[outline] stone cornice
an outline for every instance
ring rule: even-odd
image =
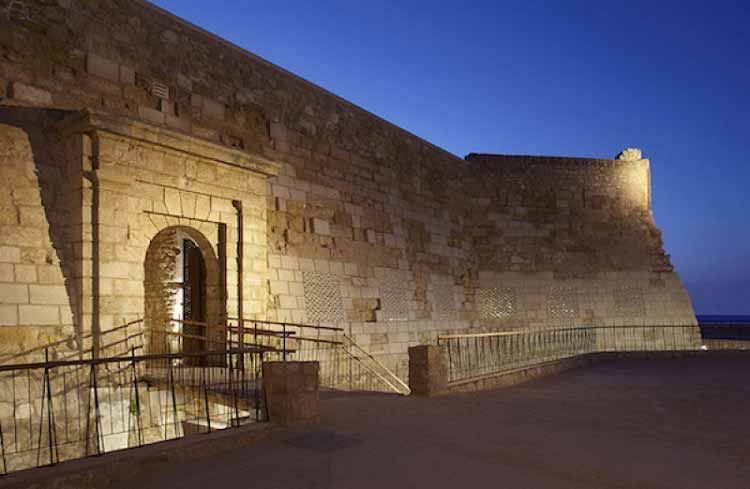
[[[66,117],[58,126],[63,134],[102,132],[135,140],[143,144],[194,156],[198,158],[243,169],[269,177],[277,175],[280,169],[280,165],[259,155],[251,154],[214,143],[180,132],[149,124],[142,121],[121,116],[116,116],[92,110],[83,110]]]

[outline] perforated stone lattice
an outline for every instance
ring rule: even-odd
[[[413,296],[402,273],[395,271],[386,271],[381,280],[380,292],[381,304],[381,314],[384,319],[392,321],[401,320],[408,320],[409,316],[409,300]]]
[[[553,287],[548,290],[547,299],[547,307],[548,317],[555,319],[558,318],[576,318],[579,309],[576,291],[574,287]]]
[[[513,288],[501,288],[493,287],[491,288],[480,288],[477,292],[477,298],[479,314],[480,318],[489,319],[501,319],[513,314],[516,309],[516,294]]]
[[[456,311],[453,282],[451,277],[433,276],[432,282],[433,302],[434,312],[437,317],[448,317],[453,315]]]
[[[307,322],[326,324],[334,324],[345,320],[344,312],[339,281],[334,275],[325,273],[305,271],[303,274],[303,282]]]
[[[640,287],[625,287],[623,288],[618,288],[613,290],[614,302],[616,311],[619,316],[645,316],[645,301],[643,291]]]

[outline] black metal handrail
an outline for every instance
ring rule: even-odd
[[[140,362],[144,361],[167,360],[173,360],[187,358],[202,358],[208,356],[234,355],[241,354],[280,353],[283,351],[266,345],[249,348],[230,348],[225,350],[175,353],[162,353],[123,357],[124,356],[101,358],[94,358],[75,360],[53,360],[45,362],[39,362],[19,364],[0,365],[0,373],[8,371],[29,369],[50,368],[70,366],[91,365],[98,365],[123,362],[123,360]]]
[[[3,474],[23,469],[55,464],[59,462],[181,437],[191,433],[208,432],[266,420],[262,388],[262,365],[265,356],[281,354],[277,348],[262,346],[246,348],[228,348],[218,351],[136,354],[136,348],[131,349],[130,355],[67,360],[50,360],[46,352],[47,361],[0,366],[0,395],[3,408],[0,412],[0,470]]]
[[[311,329],[344,332],[343,328],[331,326],[326,326],[306,324],[282,321],[264,320],[246,318],[242,318],[242,323],[254,323],[270,325],[286,326],[307,329]],[[234,321],[240,321],[240,319],[231,317],[227,320]]]
[[[616,351],[680,350],[701,348],[701,343],[697,325],[614,325],[610,326],[585,326],[519,331],[486,331],[474,333],[458,333],[438,335],[438,344],[445,345],[449,372],[449,381],[457,381],[495,374],[595,352]]]

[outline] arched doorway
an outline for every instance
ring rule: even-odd
[[[153,353],[194,353],[211,350],[216,351],[224,348],[224,333],[225,305],[219,262],[213,246],[201,232],[186,226],[174,226],[163,229],[152,239],[146,252],[144,280],[144,319],[147,336],[148,352]],[[185,363],[197,363],[189,360]]]

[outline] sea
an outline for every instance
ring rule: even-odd
[[[750,315],[696,315],[699,324],[750,324]]]
[[[742,341],[750,341],[750,316],[746,315],[697,315],[699,325],[703,339],[727,340]]]

